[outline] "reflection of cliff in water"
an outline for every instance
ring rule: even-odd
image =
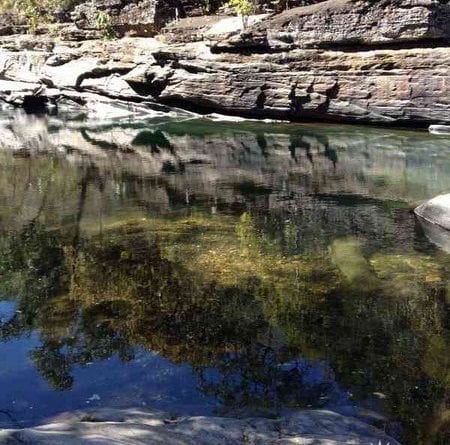
[[[272,189],[282,196],[292,193],[299,195],[314,193],[347,193],[384,199],[410,201],[419,200],[450,187],[450,180],[447,174],[450,162],[450,140],[418,132],[392,131],[354,127],[336,127],[277,125],[251,123],[230,125],[205,121],[159,122],[138,123],[118,126],[97,128],[75,120],[61,121],[51,117],[43,118],[18,115],[3,121],[1,147],[22,152],[50,152],[80,164],[88,159],[96,164],[101,172],[106,171],[111,175],[118,168],[132,177],[153,177],[165,173],[180,173],[166,180],[176,188],[188,185],[193,194],[214,194],[214,184],[223,187],[240,181]]]
[[[60,121],[53,117],[40,118],[17,115],[3,122],[2,141],[3,188],[14,188],[13,204],[19,192],[28,203],[27,212],[39,202],[43,181],[55,169],[57,178],[52,178],[47,187],[63,191],[65,197],[63,209],[55,205],[55,212],[68,213],[78,205],[79,198],[73,189],[80,180],[86,187],[84,219],[97,216],[100,207],[106,214],[122,202],[133,208],[161,213],[184,210],[193,206],[214,212],[224,211],[238,214],[245,210],[272,211],[280,217],[274,223],[274,230],[282,231],[283,220],[293,219],[299,228],[299,242],[303,236],[302,226],[310,228],[311,239],[330,231],[336,235],[348,233],[364,234],[372,238],[381,236],[404,241],[413,240],[414,224],[405,209],[450,187],[450,141],[420,133],[346,127],[324,127],[258,124],[252,123],[230,125],[201,121],[130,123],[123,126],[98,128],[76,120]],[[17,155],[25,156],[22,163],[12,159]],[[28,155],[50,152],[50,157]],[[57,193],[45,199],[59,199]]]

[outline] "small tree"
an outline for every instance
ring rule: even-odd
[[[235,11],[242,19],[242,24],[244,30],[247,27],[248,23],[248,16],[254,11],[254,7],[252,3],[248,0],[230,0],[228,4],[228,6],[232,7]]]

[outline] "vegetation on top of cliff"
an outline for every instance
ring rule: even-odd
[[[231,8],[233,8],[236,13],[241,17],[243,29],[247,28],[248,21],[248,17],[254,10],[255,9],[253,4],[248,0],[230,0],[228,4]]]
[[[23,21],[28,23],[32,29],[36,28],[39,24],[57,22],[63,20],[64,15],[63,12],[72,10],[81,0],[0,0],[0,13],[8,13],[14,17],[9,19],[10,23],[9,24],[21,23]]]
[[[16,12],[28,22],[32,28],[36,27],[41,22],[46,22],[51,20],[51,11],[55,10],[58,6],[59,0],[2,0],[0,4],[0,10],[5,11]]]

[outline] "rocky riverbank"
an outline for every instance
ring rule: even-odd
[[[4,430],[0,432],[0,445],[46,444],[84,445],[104,443],[109,445],[120,444],[134,445],[147,444],[206,445],[217,444],[230,445],[247,444],[276,445],[299,444],[332,445],[347,443],[360,445],[371,444],[385,444],[398,445],[397,441],[386,435],[381,431],[355,419],[327,411],[305,411],[289,414],[280,419],[254,418],[241,419],[217,417],[178,417],[162,412],[139,409],[123,410],[104,410],[77,412],[60,416],[39,427],[20,430]]]
[[[31,109],[42,107],[96,107],[113,106],[120,100],[130,105],[131,114],[162,103],[198,111],[214,111],[247,117],[370,123],[376,124],[425,126],[436,123],[450,124],[450,5],[431,0],[406,0],[373,2],[365,0],[331,0],[319,4],[291,9],[280,14],[255,16],[245,32],[241,32],[239,19],[217,16],[188,18],[164,26],[163,14],[151,8],[152,17],[159,17],[154,27],[147,27],[145,33],[154,37],[126,37],[106,41],[85,14],[74,23],[56,25],[56,36],[45,33],[38,35],[20,34],[17,28],[11,28],[0,40],[0,98],[3,103]],[[149,18],[133,18],[134,31]]]

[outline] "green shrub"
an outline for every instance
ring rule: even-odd
[[[115,37],[114,24],[114,20],[109,13],[103,11],[99,11],[97,14],[96,19],[96,24],[99,29],[102,30],[104,37],[108,39],[112,39]]]

